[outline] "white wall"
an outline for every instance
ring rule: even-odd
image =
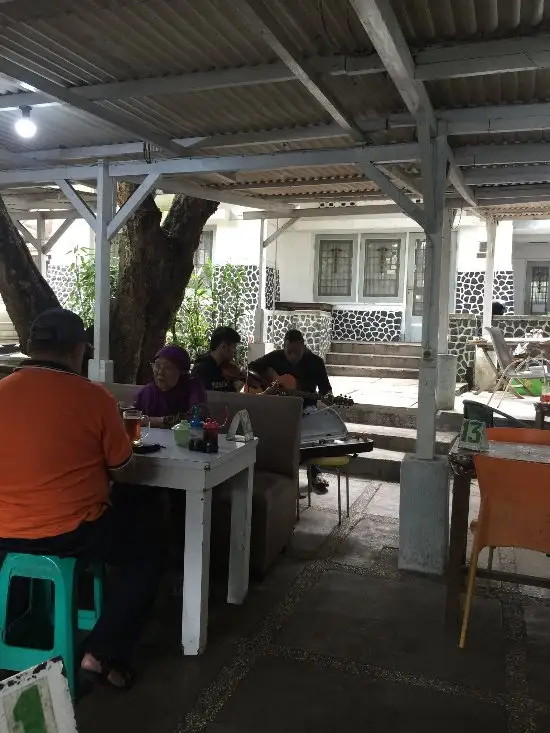
[[[86,222],[82,219],[77,219],[71,225],[65,233],[54,246],[49,253],[51,264],[62,265],[68,265],[75,260],[73,251],[76,247],[85,249],[93,247],[93,235],[92,231]],[[51,220],[52,223],[51,234],[61,225],[62,220]]]
[[[457,269],[459,272],[466,271],[485,271],[486,259],[476,257],[480,241],[487,241],[486,228],[484,224],[474,223],[471,218],[465,223],[459,223],[458,230]],[[513,222],[508,221],[498,223],[495,246],[495,270],[512,270],[512,246]],[[457,220],[455,220],[455,229],[457,226]]]
[[[515,313],[522,313],[525,309],[525,297],[526,273],[528,262],[550,262],[550,221],[519,221],[514,225],[512,258],[514,273],[514,291]]]

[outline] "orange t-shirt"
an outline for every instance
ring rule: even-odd
[[[69,371],[48,366],[27,366],[0,381],[0,419],[2,427],[0,438],[0,537],[37,539],[66,533],[75,529],[83,522],[96,520],[108,506],[110,486],[108,470],[123,466],[132,457],[131,445],[118,412],[116,401],[105,388]]]

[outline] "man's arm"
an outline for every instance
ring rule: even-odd
[[[273,367],[273,363],[272,354],[275,352],[271,352],[249,363],[248,368],[257,373],[269,382],[273,382],[275,380],[277,375]]]
[[[321,396],[324,396],[332,392],[332,388],[327,372],[325,364],[319,356],[318,364],[317,387]]]
[[[102,388],[102,420],[103,424],[102,441],[104,458],[107,471],[112,480],[120,482],[125,480],[128,476],[133,457],[132,446],[121,419],[116,401],[107,391]]]

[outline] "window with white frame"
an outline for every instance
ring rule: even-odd
[[[351,297],[352,293],[353,271],[353,259],[354,243],[353,239],[339,239],[328,237],[320,237],[318,242],[317,283],[317,296],[334,298],[343,297]]]
[[[397,297],[399,293],[399,285],[401,249],[401,239],[366,239],[364,243],[364,260],[362,290],[363,297]]]
[[[213,230],[204,230],[200,236],[199,245],[194,255],[194,266],[198,268],[203,266],[212,259],[213,243]]]

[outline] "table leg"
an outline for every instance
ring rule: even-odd
[[[446,616],[446,623],[449,628],[455,629],[460,620],[460,596],[463,589],[463,567],[466,561],[470,489],[470,478],[466,476],[454,476],[453,489],[448,566],[447,571]]]
[[[248,592],[249,574],[252,502],[253,486],[253,469],[250,467],[233,478],[231,484],[231,528],[229,566],[228,591],[227,602],[234,604],[242,604]]]
[[[208,490],[203,492],[187,492],[186,499],[184,567],[182,621],[182,645],[185,655],[197,655],[203,652],[206,645],[208,616],[211,514],[212,491]]]

